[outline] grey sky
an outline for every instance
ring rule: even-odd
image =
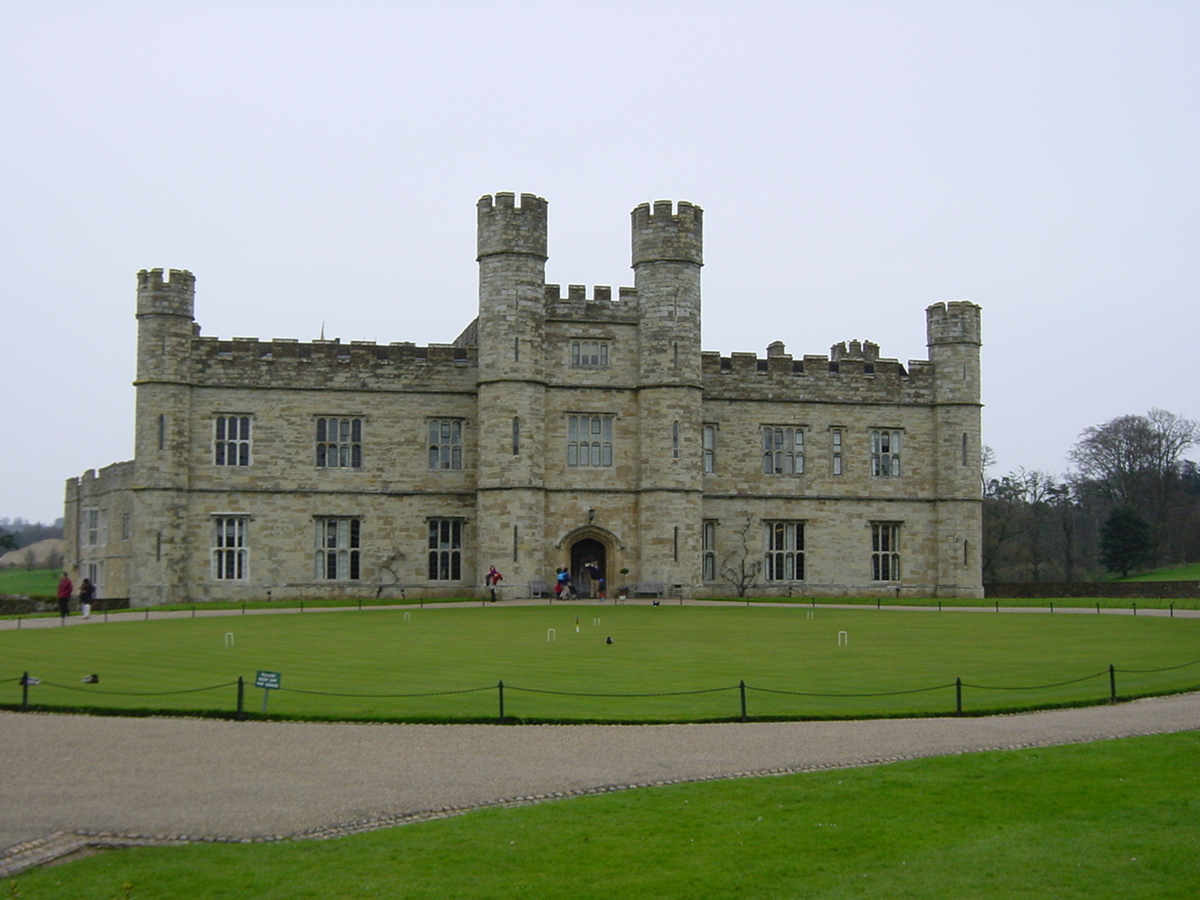
[[[1067,470],[1066,454],[1083,428],[1155,406],[1200,419],[1196,341],[1200,281],[1200,4],[1185,2],[690,2],[576,3],[0,2],[0,291],[7,459],[0,475],[0,515],[47,521],[61,515],[63,479],[132,456],[135,271],[147,267],[190,268],[197,276],[197,318],[207,336],[312,337],[449,343],[475,314],[474,203],[482,193],[533,191],[550,201],[550,282],[629,285],[629,211],[641,201],[684,198],[705,207],[704,348],[762,353],[776,339],[797,357],[854,337],[878,342],[885,357],[925,359],[924,307],[939,300],[970,299],[984,306],[984,441],[997,451],[997,469]]]

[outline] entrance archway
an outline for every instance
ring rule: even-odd
[[[595,584],[585,568],[588,563],[596,563],[605,579],[607,579],[607,549],[604,543],[594,538],[587,537],[576,541],[570,548],[570,570],[573,583],[581,597],[597,598],[601,587]]]

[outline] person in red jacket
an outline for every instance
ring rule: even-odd
[[[490,590],[490,598],[491,602],[496,602],[497,598],[496,591],[499,582],[503,580],[503,576],[493,564],[485,577],[485,581]]]
[[[69,609],[69,603],[73,590],[74,586],[68,574],[64,571],[57,587],[57,596],[59,605],[60,617],[65,620],[68,615]]]

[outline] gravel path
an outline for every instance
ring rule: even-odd
[[[229,722],[186,719],[137,719],[0,713],[0,754],[7,762],[0,780],[0,878],[84,848],[200,840],[256,840],[331,836],[448,814],[483,805],[526,802],[637,786],[860,765],[943,754],[1067,743],[1200,728],[1200,693],[1106,706],[984,718],[644,726],[359,725],[353,724]]]

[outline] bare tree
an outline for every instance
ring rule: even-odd
[[[988,581],[998,580],[1002,566],[1010,547],[1025,532],[1027,525],[1024,514],[1025,498],[1025,488],[1015,472],[987,481],[984,491],[983,522],[982,568],[984,579]]]
[[[763,565],[759,543],[751,539],[756,524],[748,514],[744,523],[738,531],[738,546],[722,559],[720,571],[721,578],[732,586],[738,597],[745,597],[751,589],[758,585],[758,577],[761,573]]]
[[[1173,507],[1186,500],[1181,481],[1184,451],[1200,442],[1200,424],[1160,409],[1151,409],[1148,414],[1123,416],[1101,425],[1086,429],[1068,456],[1077,468],[1080,488],[1097,496],[1110,510],[1126,506],[1150,522],[1156,545],[1169,556],[1172,537],[1169,528]]]

